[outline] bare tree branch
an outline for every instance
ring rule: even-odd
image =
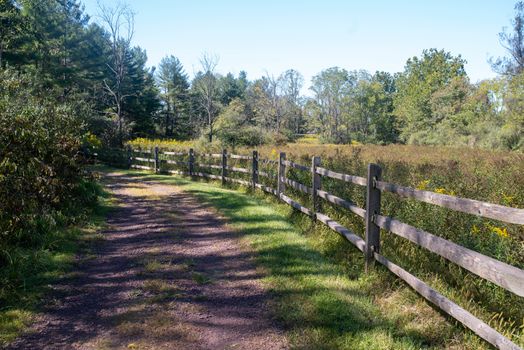
[[[131,46],[131,42],[134,35],[134,13],[127,3],[119,2],[113,7],[108,7],[98,0],[99,13],[98,17],[110,35],[111,47],[111,60],[107,65],[113,76],[113,81],[111,87],[105,79],[104,82],[104,88],[114,99],[114,107],[117,119],[117,131],[118,143],[122,146],[124,137],[124,127],[125,121],[122,109],[125,98],[134,94],[124,94],[124,81],[127,75],[126,68],[126,62]]]

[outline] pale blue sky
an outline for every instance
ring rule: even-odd
[[[468,62],[466,69],[473,82],[495,76],[487,62],[489,57],[503,55],[504,51],[498,40],[498,34],[504,26],[510,26],[515,0],[377,0],[347,1],[325,0],[311,1],[271,0],[257,1],[223,0],[131,0],[127,2],[136,11],[134,43],[147,50],[149,66],[157,65],[163,56],[172,54],[179,58],[190,76],[199,69],[199,58],[203,52],[215,53],[220,59],[217,70],[221,73],[247,71],[249,79],[255,79],[267,73],[277,75],[290,67],[299,71],[305,76],[307,89],[312,76],[329,67],[338,66],[349,70],[365,69],[371,72],[381,70],[393,73],[402,70],[407,59],[415,55],[420,55],[423,49],[432,48],[444,49],[456,55],[461,54]],[[88,13],[94,17],[97,11],[96,0],[82,0]],[[114,0],[98,0],[109,6]]]

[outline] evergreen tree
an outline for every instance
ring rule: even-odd
[[[191,135],[189,121],[189,85],[188,78],[180,61],[175,57],[171,55],[162,59],[156,73],[156,80],[160,90],[160,95],[162,106],[161,118],[160,123],[163,128],[165,136],[184,139]]]

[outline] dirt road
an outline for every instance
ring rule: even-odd
[[[107,174],[107,185],[119,203],[118,209],[111,213],[108,221],[109,227],[103,234],[104,239],[96,245],[92,255],[83,258],[73,278],[65,279],[57,284],[43,311],[29,332],[10,345],[8,349],[286,349],[285,337],[272,320],[268,311],[268,297],[259,280],[261,276],[253,264],[251,254],[239,246],[237,237],[213,211],[197,202],[194,198],[173,186],[143,182],[119,173]]]

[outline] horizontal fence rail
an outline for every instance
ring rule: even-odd
[[[361,177],[357,176],[344,174],[332,171],[324,168],[318,167],[317,166],[316,171],[317,173],[324,176],[352,183],[358,185],[363,186],[367,186],[367,182],[366,178]]]
[[[510,350],[522,350],[517,345],[492,328],[487,324],[479,319],[432,288],[425,283],[408,272],[399,266],[393,263],[378,253],[374,253],[374,259],[384,266],[390,271],[403,280],[427,300],[434,304],[440,309],[457,320],[482,338],[490,343],[499,349]]]
[[[194,155],[204,157],[217,158],[221,158],[222,156],[222,154],[203,153],[199,154],[198,153]]]
[[[283,178],[282,181],[283,181],[288,185],[299,191],[300,191],[306,194],[312,194],[312,188],[302,184],[298,182],[287,178]]]
[[[234,167],[229,166],[228,168],[227,166],[227,169],[233,171],[233,172],[248,173],[248,174],[251,173],[251,170],[249,169]]]
[[[190,163],[188,162],[180,161],[176,161],[167,159],[163,161],[167,163],[169,164],[184,165],[186,165]]]
[[[155,160],[153,159],[147,158],[137,157],[133,157],[134,160],[136,160],[144,162],[152,162]]]
[[[283,165],[289,166],[296,169],[304,171],[310,171],[310,167],[306,166],[296,163],[286,160],[282,162],[285,164]]]
[[[502,262],[464,247],[420,229],[414,227],[394,219],[380,215],[375,215],[375,222],[378,226],[399,236],[407,239],[418,245],[451,261],[473,273],[498,285],[520,296],[524,296],[524,271]]]
[[[524,298],[524,270],[518,268],[459,245],[455,243],[380,213],[381,192],[388,192],[407,198],[465,213],[502,221],[512,224],[524,225],[524,209],[513,208],[490,203],[406,187],[382,181],[380,166],[373,164],[369,164],[367,177],[363,177],[336,172],[320,166],[320,157],[313,157],[311,166],[302,165],[286,159],[286,153],[280,153],[279,161],[259,158],[258,152],[254,151],[252,156],[229,154],[225,150],[221,153],[195,153],[192,149],[187,152],[160,151],[156,148],[153,150],[129,149],[129,165],[133,168],[190,176],[236,183],[258,189],[273,195],[297,210],[324,224],[343,237],[363,253],[366,259],[366,271],[369,261],[376,261],[405,282],[427,300],[497,348],[515,350],[520,349],[517,345],[488,325],[401,267],[393,263],[380,253],[380,229],[386,230],[434,253],[478,276],[491,282],[519,296]],[[351,201],[337,196],[321,189],[321,176],[365,187],[367,192],[365,210]],[[366,228],[365,238],[361,237],[321,212],[318,197],[336,206],[343,207],[364,220]],[[286,177],[288,168],[311,172],[312,187]],[[311,197],[312,208],[306,207],[285,194],[287,186]],[[194,158],[221,158],[220,164],[197,163]],[[220,170],[220,175],[193,171],[194,167]],[[276,181],[277,189],[259,182],[259,176]],[[246,168],[228,165],[228,159],[238,159]],[[161,155],[170,157],[189,156],[189,160],[159,159]],[[184,170],[162,169],[163,164],[182,166]],[[151,158],[133,157],[132,153],[146,153]],[[274,168],[271,172],[258,169],[261,164]],[[229,172],[242,174],[243,179],[231,177]],[[145,162],[154,166],[133,163],[134,161]]]
[[[363,218],[364,218],[366,214],[366,210],[359,207],[355,204],[351,202],[321,190],[317,190],[317,195],[322,198],[336,205],[342,206],[343,207],[349,210],[355,214]]]
[[[379,190],[390,192],[408,198],[412,198],[427,203],[436,205],[454,210],[510,223],[524,225],[524,209],[518,209],[490,203],[443,194],[406,187],[385,182],[379,181],[375,185]]]
[[[183,152],[175,152],[163,151],[162,154],[174,156],[178,156],[187,155],[187,153]]]
[[[277,175],[275,174],[271,174],[267,172],[262,171],[258,171],[258,174],[261,176],[266,177],[272,179],[277,179]]]
[[[221,169],[222,169],[222,165],[209,164],[201,163],[195,163],[196,166],[204,168]]]
[[[251,156],[239,155],[238,155],[231,154],[227,156],[232,159],[251,160],[252,158]]]

